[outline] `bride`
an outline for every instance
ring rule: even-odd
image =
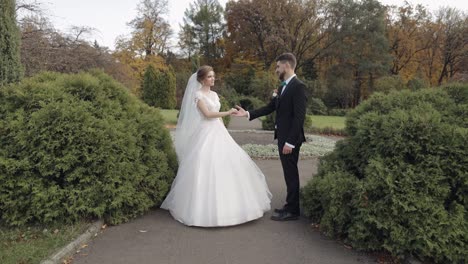
[[[160,208],[169,210],[174,218],[185,225],[207,227],[236,225],[262,217],[265,212],[270,210],[271,194],[266,183],[264,175],[243,149],[232,138],[225,127],[221,118],[236,112],[236,108],[220,113],[220,101],[217,93],[211,90],[215,80],[215,75],[211,66],[201,66],[197,72],[190,77],[183,99],[175,134],[175,147],[179,162],[179,169],[170,191]]]

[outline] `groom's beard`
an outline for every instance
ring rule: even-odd
[[[280,81],[284,81],[285,72],[281,72],[280,74],[279,72],[279,76],[278,74]]]

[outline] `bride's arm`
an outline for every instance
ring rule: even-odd
[[[197,105],[197,106],[206,118],[217,118],[226,116],[230,115],[235,112],[237,112],[237,110],[232,108],[228,111],[222,112],[215,112],[209,111],[205,104],[202,100],[198,100]]]

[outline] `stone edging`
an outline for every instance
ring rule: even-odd
[[[103,224],[103,220],[99,220],[94,222],[90,227],[77,238],[50,256],[46,259],[40,262],[40,264],[61,264],[64,258],[68,257],[74,254],[82,245],[87,243],[100,231]]]
[[[275,131],[265,130],[258,130],[252,129],[244,130],[228,129],[228,132],[243,133],[247,133],[264,134],[273,134],[274,132]]]

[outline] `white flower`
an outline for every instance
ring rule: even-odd
[[[273,92],[272,97],[273,95],[273,98],[278,96],[276,88]]]

